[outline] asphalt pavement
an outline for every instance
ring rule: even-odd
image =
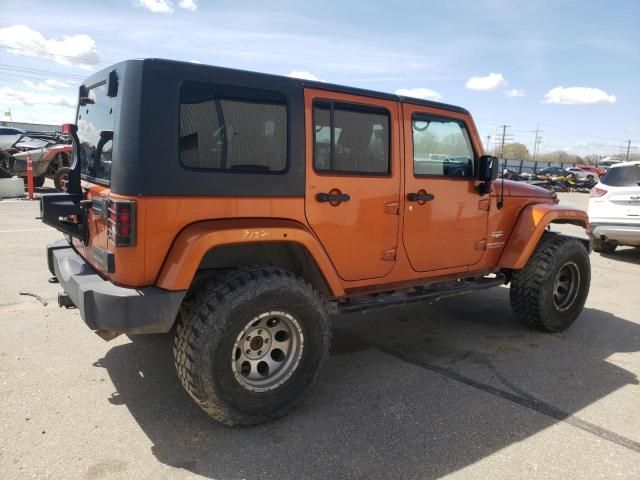
[[[573,327],[560,334],[535,333],[518,324],[510,311],[507,287],[447,299],[435,304],[424,303],[335,317],[332,353],[315,390],[297,410],[283,419],[253,428],[229,428],[210,420],[183,391],[173,369],[170,336],[160,335],[128,339],[125,335],[106,343],[85,326],[76,310],[59,309],[55,301],[59,286],[50,283],[43,246],[61,236],[38,221],[38,203],[12,200],[0,204],[0,479],[103,479],[130,478],[309,479],[316,478],[419,479],[440,478],[640,478],[640,249],[622,248],[612,255],[591,254],[593,282],[585,310]],[[563,202],[586,207],[586,194],[559,194]]]

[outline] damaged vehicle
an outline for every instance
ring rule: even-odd
[[[0,150],[0,169],[5,177],[15,175],[23,178],[26,184],[27,174],[27,161],[31,155],[34,181],[34,186],[39,187],[43,186],[45,179],[50,178],[54,180],[55,189],[65,191],[70,169],[72,147],[71,139],[67,136],[56,133],[44,132],[26,132],[15,129],[5,129],[15,131],[3,138],[5,147]],[[7,145],[6,139],[13,142]]]

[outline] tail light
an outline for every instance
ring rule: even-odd
[[[590,192],[590,197],[600,197],[606,194],[607,192],[607,190],[595,187],[593,187]]]
[[[108,210],[108,235],[110,240],[117,246],[135,246],[136,242],[136,206],[135,201],[121,200],[110,200]]]

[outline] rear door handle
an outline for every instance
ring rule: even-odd
[[[319,193],[315,196],[317,201],[323,203],[327,202],[331,204],[340,204],[338,203],[346,202],[350,200],[350,196],[348,194],[340,193]]]
[[[410,193],[406,196],[410,202],[422,202],[422,203],[434,200],[435,198],[434,194],[427,193],[423,191],[420,191],[416,193]]]

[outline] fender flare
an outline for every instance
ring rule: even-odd
[[[184,290],[188,289],[205,255],[211,250],[220,246],[247,244],[253,243],[290,242],[299,244],[307,250],[316,263],[333,297],[340,297],[345,295],[344,289],[328,256],[312,233],[303,225],[295,221],[276,219],[236,219],[232,220],[213,220],[194,223],[183,229],[175,239],[161,268],[156,286],[169,290]]]
[[[575,208],[552,204],[537,204],[525,207],[521,212],[498,263],[498,267],[512,269],[523,269],[547,227],[551,223],[569,223],[588,228],[588,214],[582,210]]]

